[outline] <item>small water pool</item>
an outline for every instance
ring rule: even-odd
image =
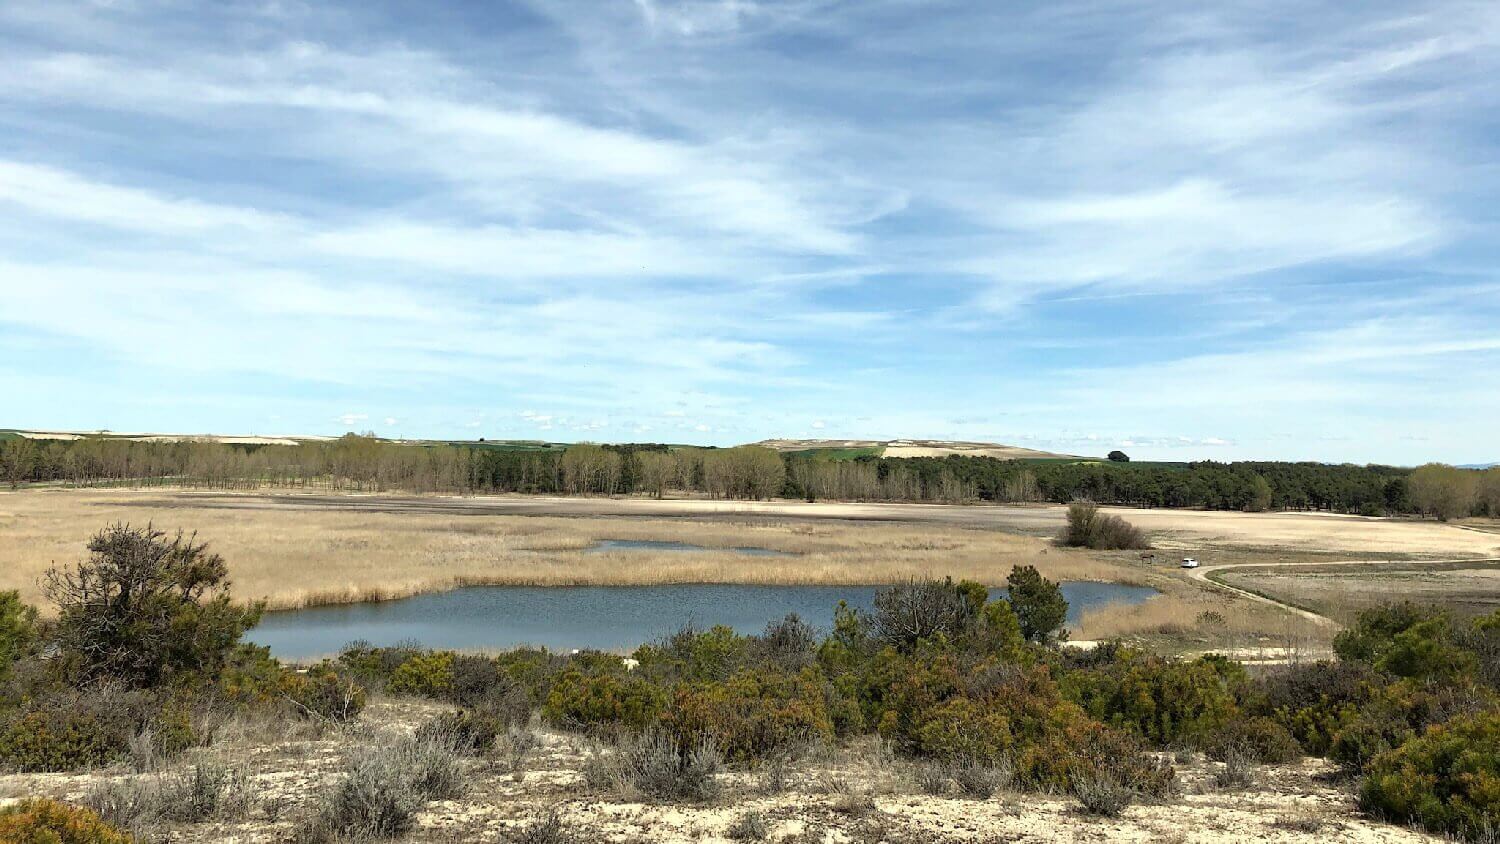
[[[430,648],[466,650],[501,650],[526,645],[562,650],[591,648],[624,652],[692,623],[704,627],[723,623],[742,633],[759,633],[767,623],[795,612],[807,622],[825,630],[831,626],[834,608],[841,599],[856,607],[870,609],[878,586],[780,586],[713,584],[552,587],[478,586],[386,602],[320,607],[268,613],[247,638],[268,647],[282,659],[306,659],[335,654],[350,641],[364,640],[383,647],[412,640]],[[1092,582],[1064,582],[1061,588],[1070,605],[1068,621],[1075,624],[1083,612],[1113,604],[1138,604],[1159,593],[1151,588]],[[1004,592],[992,589],[995,598]]]

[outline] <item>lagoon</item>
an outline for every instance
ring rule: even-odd
[[[832,626],[834,608],[841,598],[856,608],[870,609],[878,586],[792,586],[717,584],[683,584],[677,585],[547,587],[473,586],[386,602],[317,607],[267,613],[247,639],[270,647],[276,657],[298,661],[333,655],[351,641],[362,640],[381,647],[411,641],[430,648],[493,652],[523,646],[547,647],[554,650],[597,649],[623,652],[662,637],[690,623],[703,628],[722,623],[742,633],[759,633],[769,623],[793,612],[824,632]],[[1065,582],[1061,588],[1069,603],[1068,623],[1075,624],[1083,612],[1114,604],[1138,604],[1159,593],[1146,587],[1090,582]]]

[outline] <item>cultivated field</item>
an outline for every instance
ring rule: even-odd
[[[1444,839],[1359,817],[1353,799],[1321,760],[1261,767],[1250,786],[1219,786],[1213,776],[1223,766],[1192,753],[1176,761],[1184,793],[1164,803],[1133,806],[1114,819],[1089,816],[1067,796],[1003,791],[988,799],[928,795],[919,785],[917,767],[897,759],[873,739],[818,751],[787,766],[722,773],[723,794],[708,803],[671,803],[624,799],[588,787],[583,771],[596,746],[581,736],[535,729],[536,746],[524,755],[507,752],[465,761],[462,796],[432,803],[417,815],[415,829],[401,840],[412,842],[614,841],[623,844],[681,844],[736,841],[730,829],[749,813],[761,815],[769,840],[807,844],[827,842],[920,842],[959,844],[1126,841],[1131,842],[1439,842]],[[297,720],[226,724],[213,748],[192,752],[166,772],[133,774],[126,765],[84,774],[0,775],[0,805],[13,796],[48,796],[78,802],[105,784],[149,783],[204,762],[243,774],[241,792],[252,796],[205,823],[167,825],[170,841],[256,844],[293,841],[316,799],[340,779],[344,761],[364,746],[389,743],[445,709],[441,705],[407,698],[375,702],[350,728],[317,730]],[[565,838],[524,837],[552,810],[560,816]]]

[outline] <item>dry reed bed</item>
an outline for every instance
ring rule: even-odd
[[[859,585],[889,583],[912,577],[949,576],[1001,585],[1013,564],[1031,564],[1053,579],[1153,583],[1158,579],[1090,552],[1055,548],[1040,538],[935,524],[874,523],[539,516],[476,516],[225,507],[222,500],[198,506],[192,497],[110,490],[34,490],[0,496],[0,589],[19,589],[27,601],[40,601],[39,579],[52,564],[79,560],[89,535],[110,522],[154,523],[160,529],[195,531],[228,561],[237,596],[264,600],[273,608],[391,599],[466,585],[640,585],[699,582],[804,585]],[[593,553],[582,550],[603,539],[676,541],[707,547],[701,552],[626,551]],[[729,550],[736,546],[764,547],[794,556],[746,556]]]

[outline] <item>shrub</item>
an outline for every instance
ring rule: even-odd
[[[113,762],[123,757],[128,749],[128,738],[113,727],[90,716],[74,718],[65,712],[30,711],[11,718],[0,733],[0,765],[22,772],[47,772],[85,769]]]
[[[596,755],[585,768],[585,778],[594,788],[606,788],[626,797],[641,795],[655,799],[697,801],[710,800],[718,794],[717,774],[721,764],[721,755],[711,743],[686,744],[677,737],[660,730],[652,730],[641,734],[623,738],[612,753]]]
[[[1104,817],[1118,817],[1135,800],[1135,793],[1131,788],[1107,772],[1100,770],[1091,770],[1075,779],[1072,788],[1072,794],[1080,801],[1080,805],[1087,813]]]
[[[107,780],[86,793],[82,801],[85,806],[114,827],[123,830],[136,839],[149,840],[166,817],[166,807],[159,784],[153,780],[131,779],[127,780]]]
[[[365,641],[354,641],[345,646],[336,661],[362,683],[373,688],[384,688],[395,672],[407,661],[423,653],[423,649],[415,644],[401,644],[391,647],[376,647]]]
[[[1221,788],[1246,788],[1254,782],[1254,759],[1248,751],[1237,746],[1231,746],[1222,754],[1221,761],[1224,765],[1214,776],[1215,785]]]
[[[1265,764],[1275,764],[1292,762],[1301,757],[1301,746],[1287,729],[1272,719],[1264,717],[1236,718],[1206,737],[1202,744],[1209,758],[1225,763],[1232,754],[1242,756],[1252,761]]]
[[[1500,712],[1491,711],[1432,727],[1421,736],[1373,759],[1359,794],[1362,807],[1393,821],[1413,823],[1433,832],[1477,839],[1500,828]]]
[[[139,687],[154,687],[182,675],[217,678],[245,631],[257,622],[260,608],[235,606],[228,593],[227,568],[222,558],[180,532],[169,542],[161,531],[116,524],[97,534],[89,543],[90,558],[71,569],[52,569],[44,580],[44,592],[59,608],[53,634],[59,660],[74,686],[97,680],[115,680]]]
[[[37,614],[35,609],[21,602],[17,591],[0,592],[0,683],[8,678],[14,663],[35,653],[38,645]]]
[[[983,799],[989,798],[1000,788],[1008,787],[1013,780],[1013,773],[1004,759],[997,764],[970,761],[959,762],[950,767],[950,776],[962,795]]]
[[[417,696],[447,700],[453,695],[455,653],[440,651],[435,651],[418,654],[406,660],[391,674],[386,690],[392,694]]]
[[[1373,668],[1361,662],[1322,661],[1285,667],[1268,675],[1257,684],[1247,708],[1271,718],[1287,728],[1306,753],[1322,756],[1329,753],[1337,735],[1357,718],[1360,710],[1387,681]]]
[[[763,841],[770,835],[770,827],[764,816],[759,812],[751,810],[741,815],[726,831],[726,838],[737,841]]]
[[[769,663],[785,671],[798,671],[811,663],[818,643],[815,630],[793,612],[778,622],[768,623],[765,632],[755,640],[754,649],[759,660]]]
[[[808,670],[792,676],[766,668],[737,674],[722,683],[695,684],[679,687],[663,718],[665,725],[688,743],[711,742],[731,761],[744,761],[762,758],[787,747],[810,742],[832,740],[833,733],[824,686],[814,671]]]
[[[200,823],[213,818],[233,819],[243,816],[248,809],[251,797],[244,772],[216,763],[201,762],[182,772],[158,777],[106,781],[85,795],[84,803],[106,821],[139,837],[145,837],[163,822]]]
[[[1176,772],[1170,764],[1149,755],[1136,736],[1084,719],[1078,719],[1051,735],[1046,742],[1031,751],[1030,757],[1017,763],[1018,775],[1024,774],[1026,783],[1042,789],[1063,790],[1079,795],[1081,788],[1115,786],[1126,789],[1136,797],[1162,798],[1177,792]]]
[[[934,796],[941,796],[948,792],[951,779],[948,766],[944,764],[932,763],[924,763],[917,766],[914,773],[917,784],[924,793]]]
[[[313,668],[302,674],[292,673],[285,674],[282,681],[283,694],[295,705],[298,712],[306,717],[341,723],[355,720],[366,705],[367,695],[365,689],[352,679],[343,676],[330,665],[325,664]]]
[[[1403,602],[1372,608],[1359,613],[1354,625],[1338,634],[1334,641],[1335,650],[1342,659],[1366,662],[1383,671],[1405,678],[1451,680],[1473,676],[1480,666],[1476,654],[1459,645],[1463,633],[1444,609]]]
[[[1067,525],[1058,540],[1060,544],[1073,547],[1085,547],[1096,550],[1122,550],[1147,549],[1152,546],[1141,531],[1119,517],[1100,513],[1098,505],[1091,501],[1079,500],[1070,504],[1067,514]]]
[[[975,607],[950,579],[943,581],[914,581],[881,589],[875,595],[871,625],[875,636],[885,643],[903,651],[911,651],[919,642],[943,636],[951,640],[966,631],[975,618]]]
[[[111,686],[82,692],[60,692],[30,702],[0,723],[0,765],[24,772],[72,771],[108,764],[125,758],[129,752],[131,740],[157,716],[170,714],[155,703],[149,694],[137,691],[124,691]],[[183,742],[180,733],[158,731],[156,749],[167,752],[180,750]]]
[[[513,844],[566,844],[574,839],[569,835],[559,812],[555,809],[550,809],[519,830],[513,833],[506,839]]]
[[[1329,756],[1351,770],[1358,771],[1379,754],[1398,747],[1424,732],[1429,726],[1496,707],[1497,702],[1493,694],[1471,686],[1437,686],[1405,680],[1381,689],[1334,739]]]
[[[442,743],[419,739],[405,739],[389,745],[363,748],[354,753],[346,769],[346,775],[321,802],[316,815],[303,831],[303,839],[309,841],[328,841],[336,838],[365,839],[393,838],[405,834],[413,825],[416,814],[428,800],[452,798],[461,793],[461,776],[456,751]]]
[[[243,771],[212,763],[197,763],[186,771],[164,778],[161,787],[161,797],[165,818],[186,823],[199,823],[214,817],[235,817],[244,813],[250,798],[247,779]]]
[[[289,671],[270,655],[269,648],[242,643],[228,658],[213,690],[218,697],[231,704],[255,706],[269,705],[283,700],[287,694],[286,683]]]
[[[474,710],[481,710],[510,724],[523,723],[529,719],[531,708],[530,697],[521,683],[503,671],[497,660],[477,655],[458,655],[453,659],[451,689],[448,698],[452,703]]]
[[[1214,610],[1206,610],[1199,613],[1195,618],[1195,626],[1212,630],[1222,630],[1227,628],[1228,621],[1223,614]]]
[[[469,755],[480,755],[488,752],[496,746],[499,736],[505,733],[507,724],[491,714],[465,710],[441,715],[423,724],[416,732],[417,738],[449,744],[460,752]]]
[[[1068,604],[1057,584],[1042,577],[1033,566],[1015,566],[1008,576],[1008,601],[1018,622],[1021,635],[1029,641],[1046,642],[1056,638],[1066,620]]]
[[[644,729],[658,720],[667,703],[666,693],[656,685],[638,677],[625,676],[621,673],[587,673],[577,670],[569,670],[562,674],[553,685],[543,709],[544,717],[556,725],[570,729],[626,728],[636,730]]]
[[[28,799],[0,810],[0,840],[12,844],[131,844],[131,838],[105,822],[89,810],[46,799]]]
[[[1120,651],[1117,662],[1097,668],[1072,672],[1065,676],[1062,685],[1067,696],[1081,705],[1095,718],[1116,727],[1131,730],[1156,746],[1203,741],[1235,716],[1236,706],[1230,680],[1215,661],[1204,658],[1186,662],[1145,655],[1130,651]]]
[[[751,640],[734,632],[732,628],[720,625],[703,632],[688,624],[658,643],[639,648],[634,655],[639,663],[641,674],[664,682],[677,681],[693,682],[722,680],[746,665]]]

